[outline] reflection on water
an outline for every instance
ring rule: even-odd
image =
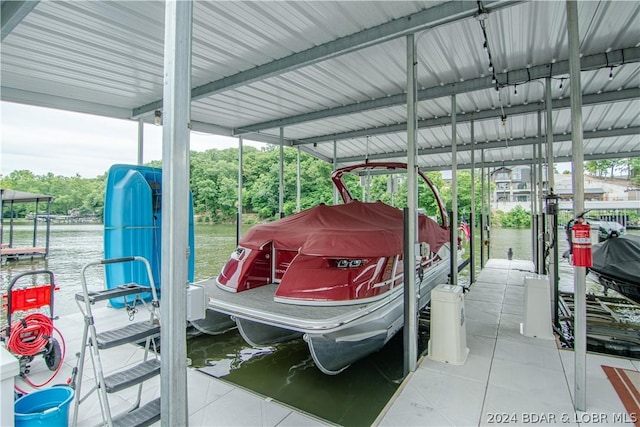
[[[12,277],[23,272],[45,269],[53,272],[56,284],[59,288],[54,297],[54,315],[65,315],[74,313],[78,311],[74,297],[75,293],[81,290],[80,279],[80,273],[83,266],[91,261],[103,259],[103,229],[102,225],[93,224],[89,225],[61,225],[53,224],[51,228],[50,249],[48,258],[10,262],[2,266],[1,285],[3,289],[8,287]],[[32,247],[33,230],[32,226],[14,226],[14,246]],[[101,269],[92,269],[87,272],[87,282],[94,285],[99,289],[104,288],[104,279]],[[16,285],[41,284],[49,282],[46,276],[32,276],[20,279]],[[40,230],[37,237],[44,239],[44,230]],[[45,245],[40,240],[38,244]],[[8,241],[8,235],[4,238]]]
[[[334,423],[344,425],[370,425],[387,403],[402,381],[402,333],[396,335],[383,349],[353,365],[338,376],[325,376],[314,366],[306,342],[299,340],[264,349],[254,349],[246,344],[237,331],[233,330],[215,337],[203,335],[188,339],[187,350],[193,365],[213,376],[249,389]],[[80,273],[84,264],[103,258],[102,225],[53,225],[51,233],[51,249],[49,259],[15,263],[2,266],[2,286],[6,287],[13,276],[21,272],[44,268],[53,271],[60,289],[55,296],[55,311],[59,316],[78,312],[73,297],[80,289]],[[196,280],[213,277],[218,273],[235,247],[235,227],[224,225],[198,225],[196,227]],[[531,259],[531,230],[492,229],[491,254],[492,258],[506,258],[507,250],[512,247],[515,259]],[[560,260],[560,285],[562,290],[573,290],[572,267],[564,260]],[[88,271],[87,281],[98,289],[105,285],[101,268],[93,268]],[[22,239],[30,246],[32,235],[31,227],[16,227],[15,241]],[[428,331],[420,330],[419,350],[424,353],[428,337]],[[602,294],[602,288],[591,279],[587,287],[589,292]],[[567,248],[563,233],[560,229],[560,254]],[[460,276],[460,283],[468,282],[468,268]],[[479,250],[475,257],[479,264]]]
[[[194,366],[203,366],[202,370],[208,374],[247,388],[308,413],[337,424],[355,426],[371,424],[396,390],[402,380],[402,335],[398,335],[386,346],[375,354],[355,364],[339,375],[328,376],[320,372],[313,363],[306,343],[301,339],[260,350],[249,347],[234,330],[217,337],[202,336],[189,340],[188,353]]]

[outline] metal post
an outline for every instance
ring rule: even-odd
[[[4,242],[4,222],[3,218],[4,214],[4,203],[2,199],[2,190],[0,190],[0,244]]]
[[[451,138],[452,148],[452,181],[451,185],[452,191],[452,205],[451,228],[452,232],[451,243],[451,256],[453,268],[451,270],[451,284],[456,285],[458,284],[457,242],[458,212],[457,189],[457,139],[456,112],[457,108],[456,103],[456,96],[454,93],[451,97],[451,118],[452,134]]]
[[[490,253],[491,245],[490,247],[491,239],[491,207],[490,203],[491,199],[491,175],[490,170],[487,166],[487,193],[488,197],[486,223],[486,237],[487,241],[486,256],[487,262],[490,258]]]
[[[36,248],[37,238],[37,222],[39,207],[39,199],[36,198],[35,215],[34,217],[33,232],[32,247]]]
[[[11,200],[10,207],[10,232],[9,243],[9,247],[13,247],[13,243],[14,231],[13,227],[14,225],[14,202],[15,201]]]
[[[584,211],[584,163],[582,117],[582,103],[579,49],[580,45],[578,23],[578,4],[576,0],[568,0],[566,3],[569,50],[569,65],[572,145],[572,185],[574,215],[578,215]],[[574,325],[575,385],[575,410],[586,411],[586,269],[582,267],[574,267],[574,290],[575,294]]]
[[[297,148],[297,153],[296,186],[296,212],[301,212],[301,150],[299,145]]]
[[[546,133],[547,169],[547,187],[550,193],[555,186],[554,177],[555,170],[554,163],[553,138],[552,96],[551,89],[551,78],[547,77],[545,81]],[[552,258],[549,267],[550,284],[554,301],[554,323],[559,327],[558,314],[559,281],[558,278],[559,252],[557,239],[558,231],[558,220],[557,215],[550,217],[550,235],[553,236],[553,249]]]
[[[337,168],[337,143],[334,139],[333,144],[333,170],[335,171]],[[333,194],[333,205],[337,205],[338,203],[338,192],[334,185]]]
[[[279,218],[284,218],[284,210],[283,206],[284,202],[284,128],[280,126],[280,137],[279,160]]]
[[[537,245],[538,224],[537,219],[537,205],[536,201],[537,195],[537,183],[536,174],[537,170],[536,165],[536,148],[534,144],[532,147],[532,161],[530,169],[531,201],[530,199],[531,213],[531,221],[532,225],[531,234],[531,244],[532,256],[534,263],[535,271],[539,274],[539,263]]]
[[[471,202],[471,211],[469,217],[470,243],[470,284],[475,282],[475,205],[475,145],[474,122],[472,119],[471,124]]]
[[[238,165],[238,197],[237,220],[237,234],[236,243],[240,243],[239,242],[242,236],[242,225],[243,203],[243,198],[242,194],[243,186],[243,137],[239,135]]]
[[[50,245],[50,228],[51,220],[50,216],[51,210],[51,198],[49,198],[47,204],[47,215],[46,228],[45,249],[45,257],[49,257],[48,256]]]
[[[413,33],[406,36],[407,60],[407,216],[407,239],[405,243],[404,286],[405,299],[404,314],[404,344],[405,348],[404,355],[404,373],[412,372],[416,369],[418,353],[417,344],[418,333],[417,328],[417,290],[415,269],[417,226],[417,187],[416,140],[417,118],[416,111],[416,50]]]
[[[163,106],[164,118],[163,136],[162,207],[163,214],[162,229],[162,251],[161,282],[162,291],[161,308],[161,341],[167,345],[163,345],[161,363],[161,426],[188,425],[186,365],[186,288],[188,281],[188,259],[190,250],[188,239],[189,213],[189,162],[191,67],[191,43],[193,3],[189,1],[166,1],[165,5],[164,98]]]
[[[537,174],[538,180],[537,203],[538,201],[538,225],[537,242],[539,266],[539,274],[546,274],[544,255],[544,222],[543,199],[543,181],[542,166],[543,162],[542,149],[542,111],[538,110],[537,118],[538,120],[538,168]]]
[[[143,165],[143,161],[144,131],[144,124],[142,116],[138,118],[138,143],[137,160],[137,164],[139,165]]]
[[[487,195],[485,191],[485,151],[483,147],[481,150],[481,205],[480,228],[480,243],[481,268],[484,268],[485,262],[485,226],[486,228],[485,220],[486,204],[486,200]]]

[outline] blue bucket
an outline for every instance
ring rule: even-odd
[[[34,427],[38,426],[57,427],[68,427],[69,406],[74,396],[74,390],[66,386],[57,386],[52,388],[35,391],[22,397],[15,401],[14,411],[15,413],[15,427]]]

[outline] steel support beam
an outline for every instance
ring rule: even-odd
[[[584,210],[584,162],[582,116],[582,100],[580,67],[582,62],[579,55],[580,43],[578,24],[578,4],[576,0],[566,0],[568,42],[571,112],[572,156],[572,182],[574,215],[580,215]],[[574,315],[574,335],[575,379],[574,385],[575,409],[579,411],[586,411],[586,298],[586,267],[574,267],[574,298],[575,302]]]
[[[279,219],[284,217],[284,163],[284,128],[280,127],[280,135],[279,158]]]
[[[553,317],[555,326],[559,326],[558,317],[558,283],[558,245],[557,236],[558,232],[557,227],[557,214],[553,215],[547,215],[548,221],[547,232],[544,238],[549,245],[553,244],[553,249],[550,254],[549,273],[551,292],[553,303]],[[545,116],[546,122],[547,180],[548,194],[552,192],[555,187],[555,180],[554,175],[555,171],[554,160],[553,137],[553,112],[551,86],[551,77],[545,78],[545,103],[546,111]]]
[[[640,150],[633,151],[614,153],[598,154],[584,155],[584,161],[610,159],[627,158],[640,157]],[[508,166],[531,165],[531,159],[518,159],[520,160],[484,162],[486,166],[492,168],[496,168],[504,166]],[[420,170],[424,172],[450,170],[452,166],[448,165],[441,165],[443,166],[425,167],[420,167]],[[555,162],[572,162],[572,155],[568,155],[566,156],[555,156]],[[471,169],[471,163],[466,163],[462,164],[458,163],[458,169]]]
[[[11,33],[17,26],[38,4],[40,0],[26,1],[5,1],[3,0],[0,8],[1,36],[1,40],[4,41],[5,37]]]
[[[476,167],[475,160],[475,125],[473,121],[471,123],[471,186],[470,205],[470,215],[468,223],[470,234],[470,285],[475,282],[475,270],[476,266],[475,259],[475,238],[476,234],[475,230],[476,214],[476,202],[475,171]]]
[[[144,137],[144,122],[142,117],[141,116],[138,120],[138,133],[137,160],[137,164],[139,165],[143,165],[143,159]]]
[[[238,244],[242,236],[242,226],[243,204],[243,198],[242,194],[243,184],[243,166],[244,162],[243,155],[243,138],[241,135],[238,140],[238,199],[237,218],[236,243]]]
[[[337,158],[337,143],[335,140],[333,143],[333,168],[334,172],[336,170],[338,166]],[[334,185],[333,194],[333,205],[337,205],[338,203],[338,198],[339,196],[337,188]]]
[[[505,148],[520,146],[529,146],[534,144],[539,140],[535,137],[526,137],[526,138],[478,143],[476,148],[485,149],[490,149]],[[630,127],[626,128],[616,128],[609,130],[605,130],[589,132],[585,135],[585,139],[592,139],[613,137],[637,135],[640,134],[640,127]],[[396,152],[369,154],[367,158],[371,161],[377,160],[397,158],[406,156],[406,152],[402,151],[396,151]],[[447,146],[440,147],[426,148],[418,150],[418,156],[434,154],[445,154],[451,152],[451,147]],[[360,162],[365,160],[365,156],[351,156],[347,157],[339,158],[338,161],[344,163]],[[563,134],[553,134],[553,140],[557,142],[571,141],[571,134]],[[472,148],[471,144],[465,143],[457,147],[458,152],[466,151],[470,151]],[[617,156],[616,158],[623,158],[627,156]],[[556,157],[555,161],[560,162]]]
[[[481,200],[480,241],[480,253],[481,261],[480,265],[481,269],[484,268],[485,260],[485,231],[487,226],[486,221],[486,208],[488,195],[488,191],[485,192],[485,150],[481,148]]]
[[[197,87],[192,89],[192,99],[196,100],[291,71],[371,46],[431,28],[451,23],[456,21],[473,17],[477,14],[478,8],[476,2],[466,2],[450,1],[364,30],[308,49],[273,61]],[[508,0],[506,1],[485,1],[484,6],[490,13],[522,2]],[[158,100],[133,109],[132,116],[136,117],[162,107],[162,100]]]
[[[307,138],[299,139],[293,142],[294,145],[320,143],[336,140],[349,139],[377,135],[403,132],[406,127],[406,123],[400,123],[391,125],[356,130]],[[630,100],[637,100],[640,96],[640,88],[632,88],[618,91],[612,91],[599,94],[587,95],[583,97],[583,105],[593,105]],[[458,122],[461,123],[494,119],[502,116],[502,111],[498,109],[491,109],[467,113],[460,116]],[[532,114],[544,108],[543,104],[530,103],[504,108],[504,113],[507,117],[525,114]],[[450,118],[446,116],[437,118],[418,120],[418,129],[450,125]],[[570,98],[553,100],[552,107],[555,110],[570,108]]]
[[[252,125],[243,126],[238,133],[248,133],[306,122],[365,111],[401,105],[406,103],[406,93],[400,93],[392,95],[333,108],[301,114],[285,118],[272,120]],[[552,64],[544,64],[503,73],[496,74],[499,85],[516,84],[522,84],[551,76],[566,75],[569,69],[568,61],[560,61]],[[464,93],[493,88],[492,76],[488,76],[422,89],[418,91],[418,101],[424,101]],[[640,47],[631,47],[610,52],[606,54],[596,54],[583,57],[581,62],[582,70],[586,71],[624,63],[640,62]]]
[[[190,120],[191,54],[193,3],[189,1],[166,1],[165,5],[164,80],[163,130],[162,209],[163,215],[161,245],[162,250],[161,283],[163,291],[161,302],[161,342],[170,344],[163,346],[161,362],[161,426],[188,426],[186,327],[186,288],[188,284],[188,264],[189,252],[196,249],[189,247],[188,231],[189,223],[189,174]]]
[[[407,154],[407,206],[405,218],[406,228],[404,247],[405,252],[404,267],[404,374],[416,371],[418,354],[417,301],[416,297],[417,293],[416,273],[417,213],[418,200],[417,187],[416,140],[417,103],[415,98],[416,90],[416,74],[417,68],[415,38],[413,34],[408,34],[406,38],[407,72]]]
[[[450,242],[451,246],[451,253],[452,267],[450,274],[450,283],[456,287],[458,284],[458,264],[457,260],[458,256],[457,250],[458,234],[458,218],[457,181],[457,122],[456,124],[457,110],[456,95],[451,95],[451,148],[451,185],[452,199],[451,232],[452,241]]]
[[[296,212],[301,212],[301,152],[300,147],[297,147],[297,152],[296,175]]]

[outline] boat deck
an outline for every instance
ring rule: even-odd
[[[294,325],[308,324],[313,325],[319,322],[329,322],[334,319],[338,320],[358,308],[365,309],[372,304],[361,304],[344,306],[310,306],[278,303],[273,300],[278,284],[270,284],[253,289],[249,292],[244,292],[241,303],[243,307],[268,316],[272,314],[278,317],[284,322],[288,322]],[[230,314],[238,314],[235,310],[238,305],[238,294],[220,289],[215,283],[215,278],[198,283],[205,286],[206,293],[209,297],[208,307]]]
[[[311,305],[289,304],[274,301],[274,297],[278,284],[265,285],[240,294],[227,291],[217,286],[215,277],[198,283],[205,286],[205,291],[208,297],[208,307],[213,310],[238,317],[245,317],[251,320],[259,319],[268,324],[300,332],[331,332],[352,321],[359,319],[391,302],[401,304],[402,288],[397,288],[380,298],[366,303],[343,305]],[[440,278],[446,274],[445,269],[449,266],[442,262],[426,272],[421,285],[422,292],[426,292],[438,283],[442,283]]]
[[[408,376],[374,424],[384,426],[477,425],[506,424],[517,425],[551,420],[564,425],[594,424],[634,426],[632,419],[601,366],[616,367],[636,372],[640,370],[640,360],[620,358],[593,354],[587,354],[587,413],[575,412],[573,408],[574,368],[573,352],[558,348],[555,341],[529,338],[520,334],[524,296],[523,275],[532,267],[529,261],[491,260],[465,296],[465,311],[467,342],[470,353],[464,365],[454,366],[422,358],[416,371]],[[323,426],[331,424],[266,397],[192,369],[187,369],[189,424],[193,426]],[[57,319],[55,325],[66,337],[67,351],[62,369],[51,384],[64,383],[70,377],[82,336],[82,316],[78,313]],[[118,370],[139,360],[142,349],[134,345],[125,345],[100,352],[107,372]],[[94,311],[97,326],[104,326],[109,329],[128,323],[127,314],[121,310],[102,307]],[[99,420],[99,408],[95,394],[80,407],[79,425],[95,425]],[[46,380],[51,374],[40,356],[33,361],[29,378],[36,383]],[[109,396],[114,407],[122,409],[133,398],[135,387]],[[160,395],[160,377],[146,382],[142,399],[143,403]],[[89,367],[85,371],[84,390],[91,384],[92,371]],[[29,389],[22,380],[17,378],[17,385]]]

